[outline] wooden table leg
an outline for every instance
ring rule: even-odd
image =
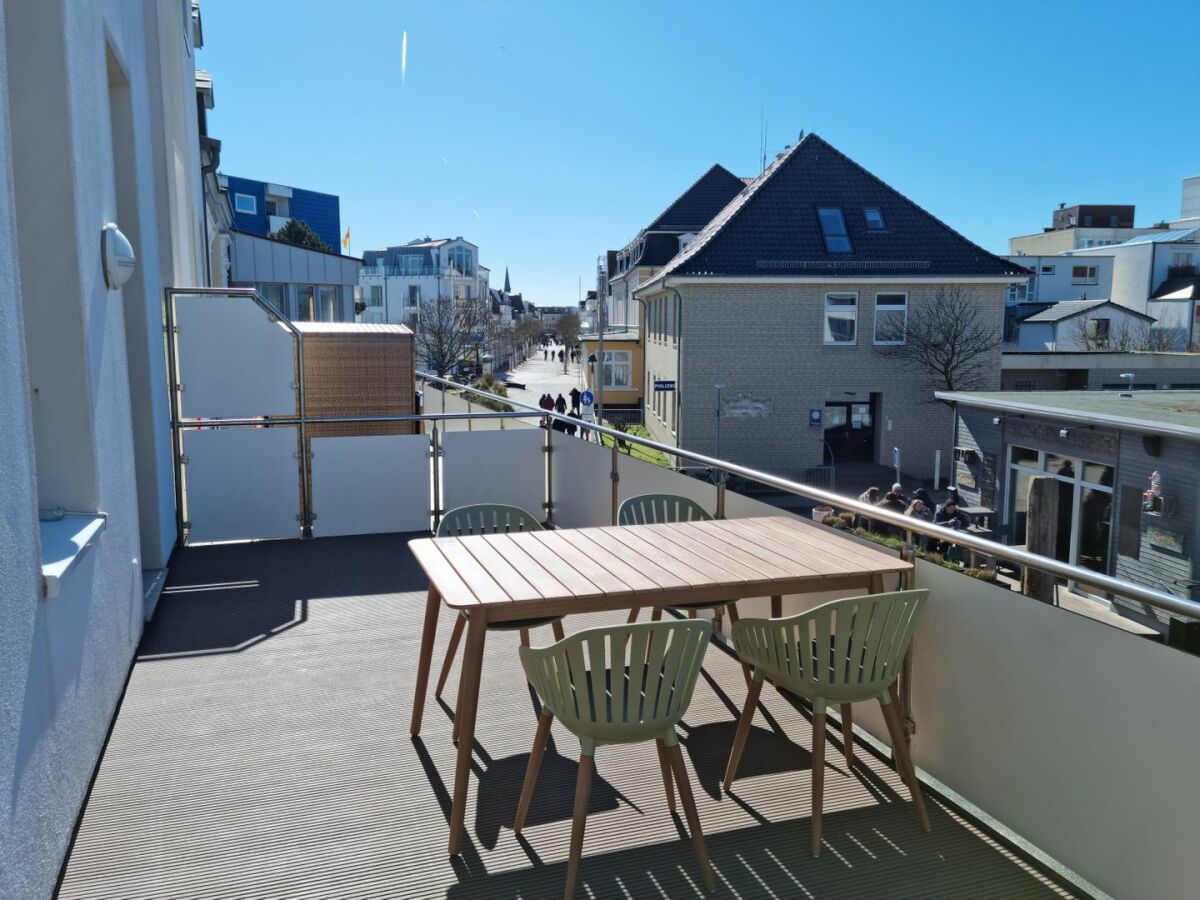
[[[778,618],[782,617],[782,595],[776,595],[771,597],[771,618]]]
[[[433,649],[441,601],[440,595],[432,585],[428,589],[427,602],[417,674],[410,729],[411,736],[416,736],[420,733]]]
[[[487,627],[487,612],[485,606],[473,610],[469,617],[467,637],[461,671],[462,686],[456,713],[456,721],[462,721],[458,731],[458,752],[450,824],[449,849],[450,856],[458,854],[462,848],[466,804],[480,684],[482,663]]]
[[[868,587],[868,593],[872,594],[884,593],[883,578],[882,574],[876,573],[870,576]]]

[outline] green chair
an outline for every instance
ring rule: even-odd
[[[528,679],[541,698],[542,710],[513,827],[520,834],[528,811],[552,721],[556,717],[580,741],[581,751],[577,780],[565,897],[569,900],[575,893],[597,745],[655,741],[669,808],[675,810],[672,770],[705,883],[710,891],[715,887],[706,847],[675,728],[688,709],[711,633],[709,621],[673,621],[585,629],[549,647],[521,647],[519,653]]]
[[[621,526],[699,521],[708,521],[713,518],[701,505],[687,497],[668,494],[646,494],[629,498],[622,502],[618,510],[617,524]],[[726,607],[732,624],[739,620],[735,601],[718,600],[673,605],[667,609],[687,614],[689,618],[696,618],[697,611],[702,609]],[[662,608],[654,608],[651,620],[660,620],[662,613]],[[632,624],[638,617],[639,609],[633,609],[627,622]]]
[[[456,508],[447,512],[439,524],[435,537],[461,536],[543,530],[542,526],[531,514],[517,507],[499,504],[475,504]],[[488,627],[497,630],[519,630],[522,644],[529,646],[529,629],[551,623],[557,640],[564,637],[560,616],[548,616],[497,623]],[[452,666],[469,614],[464,611],[455,620],[448,647],[434,696],[441,696]],[[457,740],[457,720],[454,734]]]
[[[922,829],[929,831],[930,823],[890,687],[897,679],[919,615],[929,591],[921,589],[878,594],[831,601],[802,614],[780,619],[745,619],[734,625],[731,633],[738,655],[754,669],[750,689],[739,721],[723,784],[727,792],[737,772],[764,679],[772,681],[777,687],[811,701],[813,710],[812,792],[812,856],[820,853],[826,716],[828,703],[840,703],[846,735],[847,762],[852,761],[849,739],[849,712],[851,703],[875,699],[880,703],[902,779],[907,781]]]

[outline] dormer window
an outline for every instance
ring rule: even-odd
[[[852,247],[849,238],[841,208],[817,208],[818,215],[827,251],[831,253],[853,253]]]
[[[886,226],[880,209],[876,208],[864,208],[864,217],[867,228],[874,231],[884,230]]]

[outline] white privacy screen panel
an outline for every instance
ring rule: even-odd
[[[300,527],[297,517],[300,511],[299,473],[295,455],[297,448],[296,429],[287,427],[198,430],[184,433],[186,509],[191,543],[300,536]]]
[[[516,506],[527,511],[540,521],[546,519],[543,507],[545,455],[542,451],[544,432],[540,429],[515,429],[502,431],[453,432],[443,435],[443,508],[447,511],[461,506],[482,503],[497,503]]]
[[[314,537],[378,533],[428,531],[430,527],[431,492],[429,451],[430,443],[427,435],[376,435],[365,436],[313,438],[312,443],[312,461],[313,531]]]
[[[273,320],[252,299],[241,297],[180,296],[175,299],[178,334],[179,379],[184,388],[180,395],[181,414],[188,418],[217,418],[297,415],[293,335],[282,323]]]

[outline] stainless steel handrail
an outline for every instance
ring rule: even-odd
[[[1025,566],[1105,592],[1141,602],[1160,610],[1189,618],[1200,619],[1200,603],[1145,586],[1132,583],[970,534],[929,523],[827,491],[754,469],[589,422],[588,429],[621,441],[645,447],[774,487],[784,491],[896,526],[902,530],[931,537],[984,553],[994,558]],[[428,373],[417,372],[417,378],[435,384],[442,384],[516,407],[535,411],[547,417],[577,424],[581,420],[450,381]]]

